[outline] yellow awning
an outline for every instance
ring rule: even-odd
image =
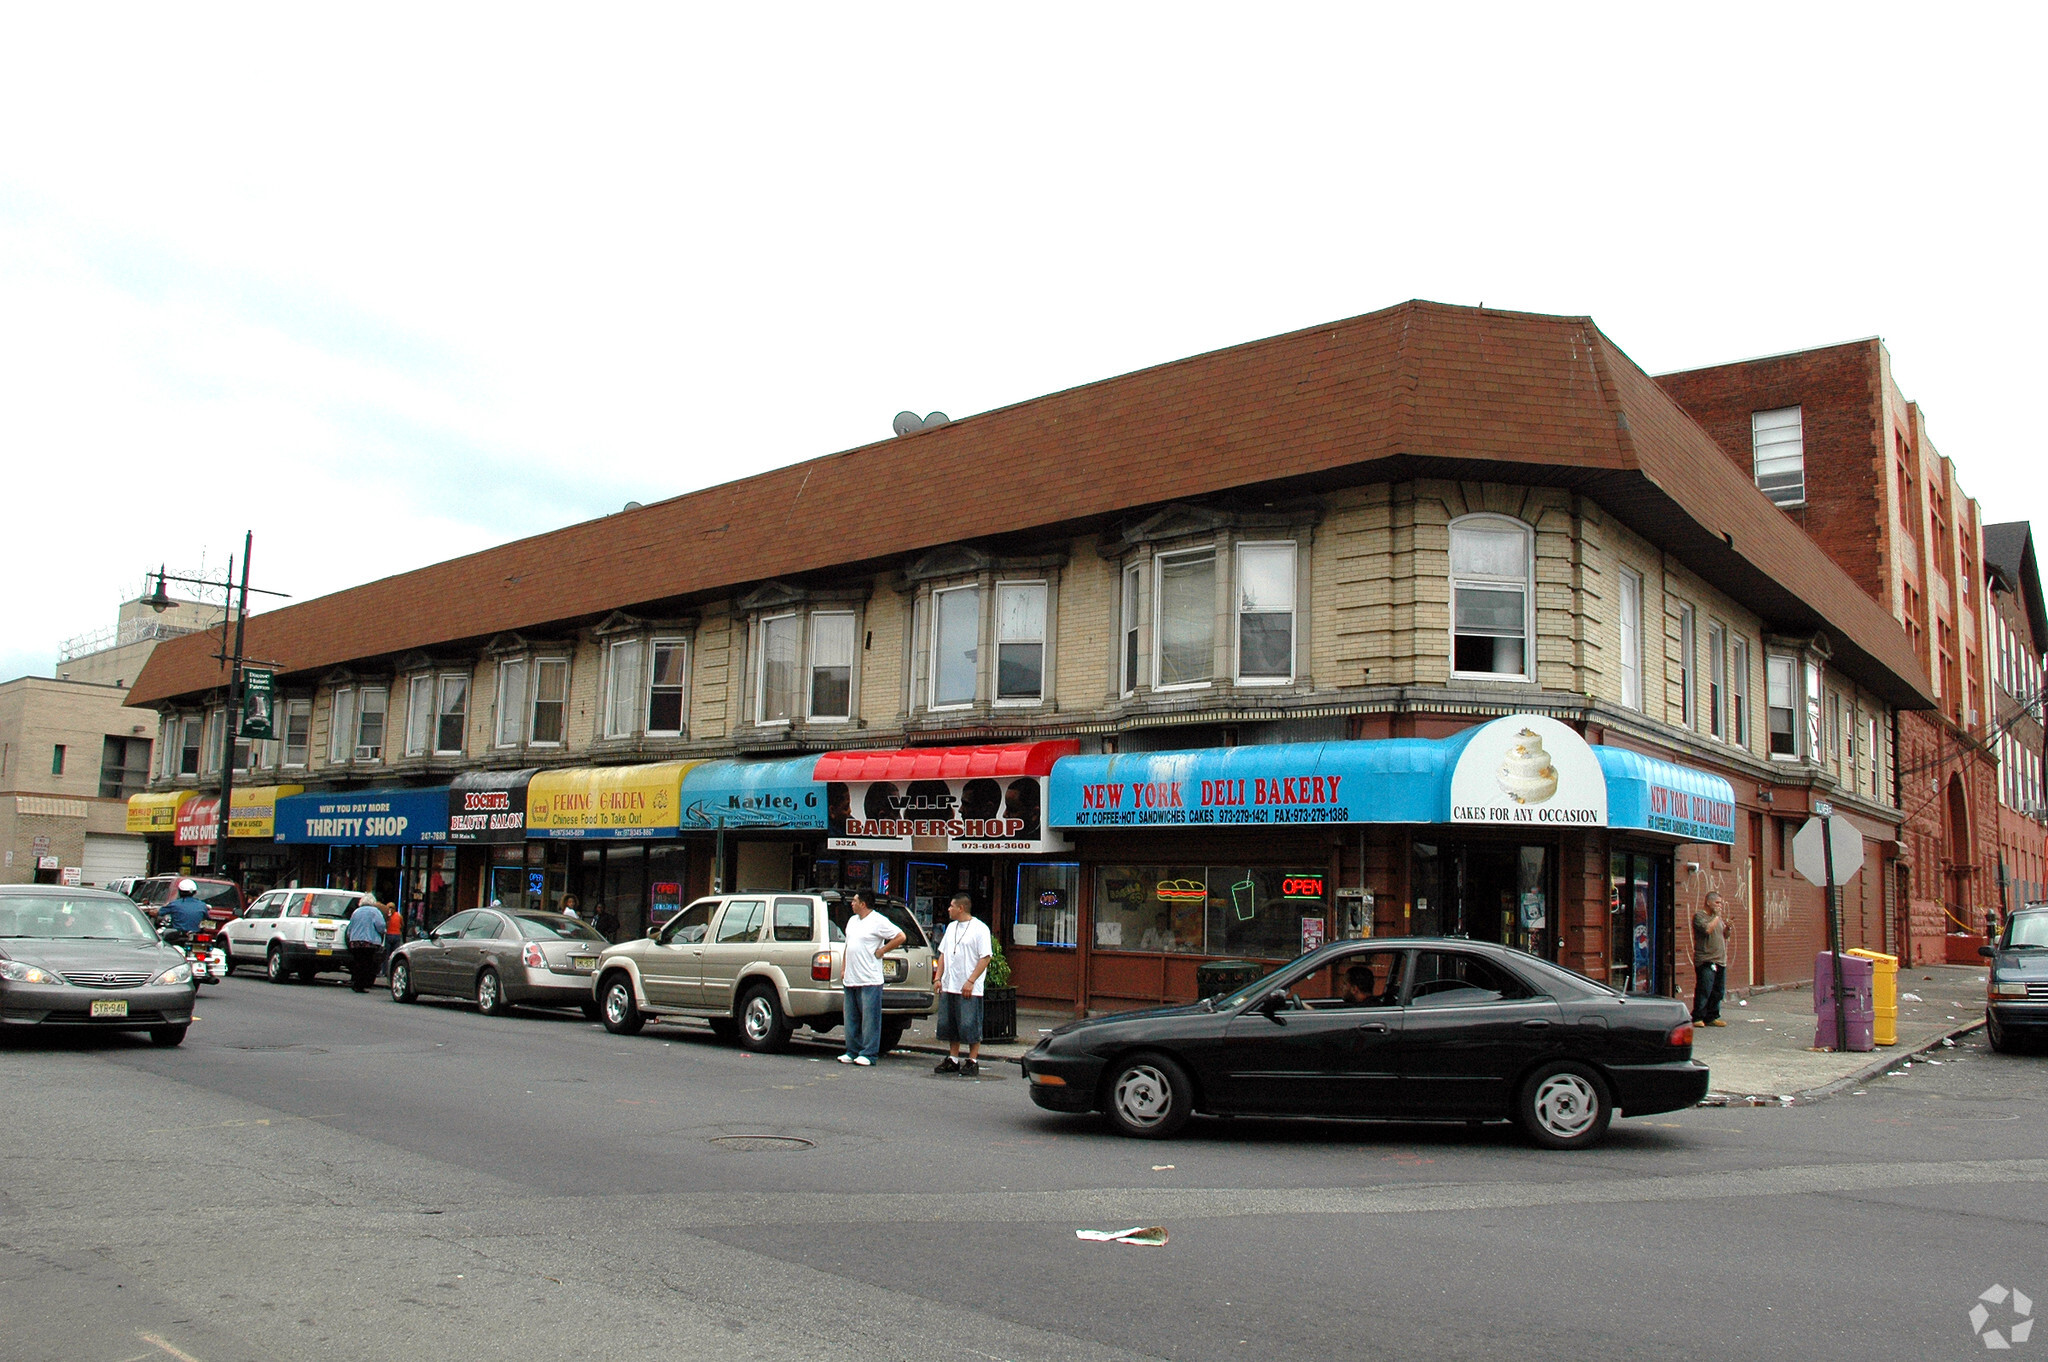
[[[228,824],[228,836],[232,839],[252,838],[272,841],[275,836],[275,808],[277,800],[286,796],[300,793],[305,789],[302,784],[242,787],[234,789]]]
[[[178,809],[196,793],[190,790],[175,790],[134,794],[127,801],[126,831],[130,833],[172,833],[176,827]]]
[[[543,771],[532,778],[527,791],[526,830],[530,836],[550,838],[639,838],[674,835],[678,828],[681,780],[699,761],[678,761],[640,765]]]

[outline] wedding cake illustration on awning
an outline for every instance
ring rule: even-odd
[[[1558,774],[1546,749],[1542,736],[1526,725],[1517,732],[1497,775],[1500,788],[1518,805],[1541,804],[1554,796],[1558,788]]]

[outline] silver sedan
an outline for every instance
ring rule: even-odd
[[[167,945],[130,899],[109,892],[41,885],[0,886],[0,1024],[147,1030],[155,1043],[172,1047],[182,1042],[191,1021],[196,987],[183,952]]]
[[[598,1015],[590,980],[606,940],[587,923],[567,915],[487,908],[455,914],[431,930],[427,938],[406,942],[395,951],[388,967],[393,999],[406,1004],[425,994],[474,999],[482,1013],[497,1016],[520,1004],[554,1007],[579,1007],[593,1019]]]

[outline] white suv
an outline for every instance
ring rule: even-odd
[[[331,889],[274,889],[260,896],[244,913],[223,925],[217,939],[226,956],[227,968],[261,965],[270,981],[281,984],[295,977],[309,980],[321,972],[347,972],[350,958],[345,937],[347,919],[369,895],[360,892]]]

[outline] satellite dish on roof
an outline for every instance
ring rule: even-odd
[[[642,503],[636,500],[629,500],[624,504],[623,511],[630,511],[636,509],[641,509]]]
[[[906,410],[898,413],[891,424],[896,435],[904,436],[924,430],[931,429],[950,424],[950,419],[944,412],[934,411],[920,419],[915,412]]]
[[[931,429],[950,424],[950,419],[944,412],[935,411],[928,414],[924,419],[924,428]]]

